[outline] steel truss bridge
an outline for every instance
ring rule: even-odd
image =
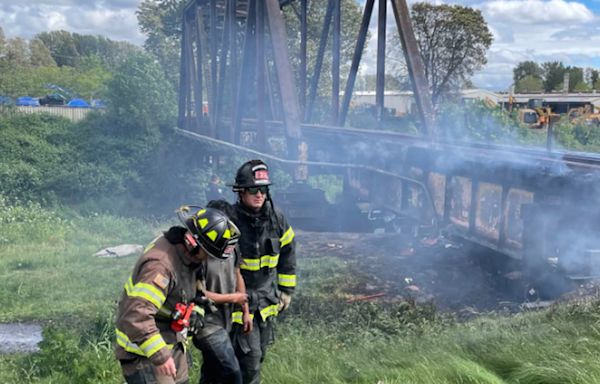
[[[542,273],[550,263],[573,278],[585,278],[596,273],[596,259],[600,254],[600,216],[598,212],[600,157],[590,154],[559,152],[550,149],[461,142],[439,136],[442,125],[435,122],[427,83],[405,0],[366,0],[349,72],[342,85],[340,56],[342,23],[341,0],[192,0],[185,6],[182,27],[178,133],[198,140],[217,144],[224,154],[229,150],[244,151],[294,169],[297,180],[302,181],[309,174],[335,174],[343,178],[344,199],[352,205],[328,206],[321,193],[301,183],[280,199],[292,221],[307,225],[328,222],[337,224],[322,229],[341,229],[362,212],[365,220],[393,223],[393,230],[407,230],[423,236],[444,233],[462,238],[522,261],[531,275]],[[384,116],[384,85],[386,61],[386,21],[388,12],[392,12],[401,42],[420,120],[418,136],[381,130],[379,126]],[[376,1],[378,2],[377,23],[376,127],[346,128],[346,120]],[[327,2],[326,11],[319,27],[317,56],[309,71],[307,48],[309,42],[308,13],[311,2]],[[293,40],[298,52],[290,56],[286,20],[300,26]],[[314,124],[316,106],[326,111],[327,126]],[[323,73],[325,57],[331,57],[331,73]],[[317,95],[322,87],[330,89],[328,99]]]

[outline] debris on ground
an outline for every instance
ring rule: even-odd
[[[377,298],[382,297],[386,295],[384,291],[379,293],[370,295],[356,296],[351,298],[347,300],[347,303],[350,303],[362,301],[368,301],[373,300]]]
[[[521,304],[521,308],[524,310],[532,310],[541,309],[549,307],[555,303],[555,301],[553,300],[544,300],[546,301],[526,302]]]
[[[117,258],[131,256],[138,256],[142,253],[144,248],[142,245],[132,244],[123,244],[117,246],[105,248],[101,250],[94,254],[94,256],[104,258]]]
[[[36,324],[12,323],[0,324],[0,354],[19,353],[29,353],[39,351],[38,343],[42,341],[42,329],[40,325]]]
[[[478,259],[471,254],[471,249],[442,236],[417,239],[408,234],[394,233],[334,233],[306,232],[298,230],[296,234],[298,248],[297,253],[298,257],[337,257],[343,260],[356,275],[352,285],[347,292],[354,297],[368,296],[380,292],[386,292],[385,296],[378,299],[391,302],[400,297],[409,297],[416,302],[433,302],[438,310],[457,312],[466,307],[475,308],[468,313],[504,310],[507,306],[499,307],[499,302],[523,301],[523,289],[519,288],[517,298],[503,286],[509,278],[491,272],[482,267],[481,263],[486,257]],[[519,310],[517,304],[510,309]],[[516,274],[508,275],[515,278]]]

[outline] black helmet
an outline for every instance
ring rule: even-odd
[[[211,255],[223,259],[228,258],[233,253],[233,249],[239,238],[240,232],[233,222],[230,221],[225,214],[216,209],[185,205],[179,208],[177,212],[179,219],[190,232],[198,243],[197,246],[202,248]]]
[[[250,160],[241,166],[236,173],[235,182],[232,186],[234,192],[239,192],[245,188],[261,186],[267,186],[271,185],[269,175],[268,166],[261,160]]]

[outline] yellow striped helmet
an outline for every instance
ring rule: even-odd
[[[233,222],[229,220],[227,216],[219,210],[211,208],[205,208],[185,205],[178,209],[177,213],[180,220],[198,242],[199,246],[212,256],[223,259],[230,257],[233,253],[233,249],[239,238],[240,232]]]

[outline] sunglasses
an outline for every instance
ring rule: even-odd
[[[260,192],[264,195],[266,195],[268,191],[268,187],[266,186],[262,186],[258,187],[252,187],[246,188],[246,190],[249,194],[254,195],[255,195],[259,192]]]

